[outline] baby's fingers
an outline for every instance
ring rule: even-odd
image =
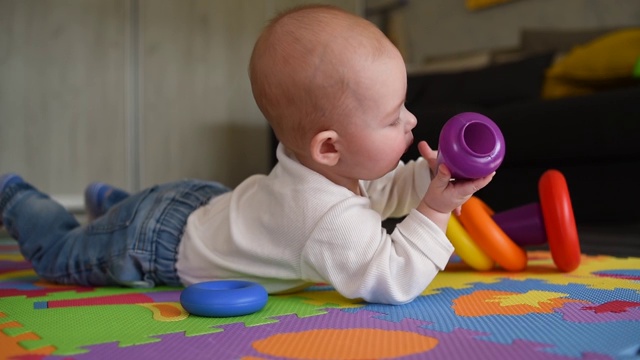
[[[469,191],[468,195],[471,195],[476,192],[483,188],[490,183],[493,178],[495,174],[495,170],[494,172],[484,177],[472,180],[469,181],[464,184],[465,190]]]
[[[450,184],[451,178],[451,173],[448,168],[444,164],[440,164],[436,170],[436,173],[434,179],[432,179],[432,183],[438,188],[443,190]]]
[[[427,142],[423,140],[418,143],[418,149],[422,157],[426,159],[435,159],[437,156],[437,151],[433,150],[428,144]]]
[[[426,141],[420,141],[418,144],[418,149],[421,155],[428,163],[430,169],[432,173],[437,173],[437,162],[438,152],[430,147]]]
[[[474,195],[478,191],[487,185],[492,179],[496,172],[494,172],[487,176],[477,179],[456,184],[459,194],[463,195],[467,199]],[[453,212],[456,216],[460,216],[462,211],[462,207],[460,206],[453,210]]]

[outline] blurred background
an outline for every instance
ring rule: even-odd
[[[248,60],[255,40],[267,20],[282,9],[313,1],[291,0],[0,0],[0,173],[15,172],[73,208],[81,207],[83,188],[91,181],[100,180],[134,191],[156,183],[190,177],[215,180],[234,186],[251,174],[268,172],[272,165],[271,133],[252,99],[247,73]],[[604,29],[640,25],[640,0],[516,0],[512,1],[426,0],[402,1],[364,0],[319,1],[337,5],[371,20],[383,29],[403,53],[410,71],[455,67],[461,60],[460,54],[472,54],[463,58],[466,65],[485,61],[476,51],[518,48],[522,29]]]

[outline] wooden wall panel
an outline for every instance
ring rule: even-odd
[[[284,8],[311,1],[296,0],[0,0],[0,173],[16,171],[45,191],[57,195],[73,194],[78,202],[86,183],[97,180],[106,181],[132,191],[152,184],[188,177],[217,180],[233,186],[251,174],[270,171],[269,130],[252,97],[247,72],[248,61],[254,42],[268,18]],[[361,0],[327,1],[358,13]]]
[[[247,66],[253,43],[263,25],[266,2],[249,0],[229,1],[186,0],[142,0],[140,10],[141,55],[140,60],[141,85],[141,182],[143,186],[187,177],[217,180],[234,186],[232,167],[238,160],[231,151],[235,141],[242,141],[244,147],[253,149],[253,158],[257,158],[255,171],[265,171],[267,137],[257,143],[255,138],[245,139],[233,139],[239,133],[266,134],[266,125],[262,119],[252,98],[247,73]]]
[[[125,71],[127,60],[127,0],[44,1],[40,0],[0,0],[0,172],[16,171],[35,185],[46,191],[58,194],[81,193],[86,183],[97,178],[121,184],[126,182],[126,135],[125,118],[126,108],[125,90],[126,86]]]
[[[258,1],[252,0],[224,1],[200,0],[142,0],[140,11],[141,47],[140,70],[142,78],[141,113],[141,183],[143,187],[153,183],[191,177],[220,181],[230,186],[234,186],[249,175],[267,172],[270,168],[270,138],[268,128],[252,97],[247,72],[248,62],[254,42],[267,20],[279,10],[308,1],[292,0]],[[359,1],[327,1],[356,11]]]

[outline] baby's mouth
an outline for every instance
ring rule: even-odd
[[[404,153],[406,154],[408,152],[412,145],[414,141],[414,138],[412,137],[405,149]]]

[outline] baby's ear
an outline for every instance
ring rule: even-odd
[[[340,157],[340,154],[336,146],[336,142],[338,138],[338,134],[333,130],[326,130],[320,132],[313,137],[310,144],[310,149],[313,160],[320,164],[327,166],[332,166],[336,165]]]

